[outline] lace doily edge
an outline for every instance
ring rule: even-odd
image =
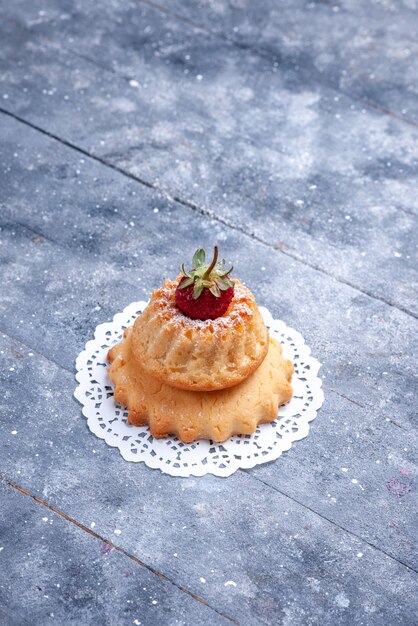
[[[82,413],[87,420],[89,430],[99,438],[103,440],[110,446],[118,449],[122,457],[128,462],[137,463],[142,462],[152,469],[158,469],[163,473],[176,477],[186,478],[191,476],[200,477],[209,473],[221,477],[228,477],[240,469],[250,469],[256,466],[277,460],[281,455],[292,447],[293,442],[301,440],[308,436],[310,429],[309,425],[315,418],[324,401],[324,393],[322,387],[322,381],[318,374],[322,365],[316,358],[311,355],[311,350],[301,333],[290,327],[281,320],[274,319],[269,310],[264,307],[259,307],[268,326],[273,327],[278,325],[288,330],[292,335],[298,339],[299,346],[304,352],[304,358],[309,360],[310,371],[314,374],[315,386],[314,402],[312,403],[303,428],[295,432],[289,433],[282,438],[281,445],[274,448],[261,460],[257,458],[243,456],[235,463],[231,463],[222,469],[218,466],[212,468],[201,465],[195,468],[191,468],[188,474],[184,475],[184,468],[178,468],[170,466],[163,469],[153,457],[131,458],[120,448],[117,441],[107,437],[107,433],[99,428],[95,419],[93,402],[86,396],[83,386],[83,372],[91,353],[91,348],[96,347],[99,340],[121,320],[122,324],[126,318],[126,312],[132,308],[142,308],[147,305],[147,301],[138,301],[130,304],[121,312],[116,313],[111,321],[100,324],[95,329],[94,338],[86,342],[84,350],[80,352],[75,362],[76,370],[75,378],[78,384],[73,394],[82,407]],[[278,329],[272,328],[273,332],[279,332]]]
[[[322,389],[319,385],[315,396],[316,402],[312,409],[303,428],[294,433],[288,434],[282,438],[280,446],[277,446],[260,461],[258,458],[241,456],[235,463],[231,463],[223,468],[218,466],[211,468],[206,465],[199,465],[195,468],[191,468],[187,475],[184,474],[184,468],[177,468],[172,465],[162,469],[157,459],[155,460],[150,456],[142,458],[134,458],[129,455],[124,454],[124,450],[119,447],[118,442],[105,435],[108,434],[99,428],[95,420],[94,407],[89,404],[84,403],[80,396],[83,392],[80,384],[74,392],[74,396],[82,406],[82,413],[87,420],[89,430],[100,439],[104,440],[108,446],[118,449],[120,454],[125,461],[132,463],[143,463],[148,467],[152,469],[158,469],[163,473],[176,477],[187,478],[192,476],[199,477],[210,474],[220,477],[228,477],[234,473],[239,469],[251,469],[256,466],[277,460],[285,452],[289,451],[295,441],[299,441],[307,437],[310,431],[310,424],[315,418],[324,401],[324,394]]]

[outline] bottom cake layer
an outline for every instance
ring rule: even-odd
[[[256,371],[240,384],[223,390],[204,392],[182,390],[160,382],[146,373],[139,362],[133,358],[131,347],[131,329],[126,329],[124,340],[110,350],[108,356],[110,364],[109,375],[115,386],[114,400],[128,407],[128,420],[132,425],[141,426],[148,424],[152,435],[158,439],[175,434],[182,442],[189,443],[198,439],[210,439],[220,443],[235,434],[250,434],[254,432],[258,424],[275,421],[279,406],[289,401],[293,392],[290,382],[293,372],[292,362],[283,358],[280,344],[275,339],[270,338],[268,354]]]

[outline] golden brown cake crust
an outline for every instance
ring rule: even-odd
[[[146,372],[159,381],[181,389],[197,391],[210,391],[228,388],[238,384],[244,380],[257,369],[267,354],[268,346],[268,332],[253,295],[238,279],[234,279],[234,296],[225,314],[214,320],[193,320],[181,313],[175,303],[175,292],[179,279],[175,281],[166,280],[160,289],[155,290],[147,307],[134,323],[132,334],[132,350],[135,358]]]
[[[255,372],[238,385],[222,390],[209,392],[189,391],[171,387],[148,374],[134,356],[132,349],[133,329],[128,329],[125,333],[125,339],[109,351],[108,358],[111,363],[109,370],[110,377],[115,386],[115,399],[128,407],[128,421],[135,426],[148,424],[152,435],[157,438],[176,435],[184,442],[188,443],[200,438],[214,440],[220,442],[235,434],[250,434],[254,432],[258,424],[275,421],[279,406],[291,399],[293,391],[290,382],[293,372],[292,363],[282,357],[280,344],[274,339],[270,338],[267,356]]]

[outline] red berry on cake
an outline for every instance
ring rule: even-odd
[[[230,278],[233,267],[226,269],[224,259],[218,264],[218,247],[214,246],[214,257],[209,265],[205,263],[206,254],[204,250],[200,248],[194,254],[192,263],[193,267],[188,272],[182,264],[182,276],[176,289],[175,296],[176,306],[189,318],[202,320],[215,319],[222,316],[227,310],[234,294],[234,283]]]

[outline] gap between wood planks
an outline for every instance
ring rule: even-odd
[[[415,319],[418,319],[418,315],[406,308],[390,300],[372,293],[368,290],[360,287],[341,277],[335,276],[314,263],[304,260],[297,254],[284,249],[281,245],[270,243],[252,232],[245,230],[245,228],[215,214],[212,210],[201,207],[192,201],[183,199],[176,195],[172,195],[169,191],[157,185],[139,177],[84,149],[7,110],[0,106],[0,112],[58,142],[90,159],[94,160],[126,177],[159,193],[169,200],[177,203],[191,210],[220,223],[235,231],[236,231],[268,248],[276,251],[314,270],[371,298],[394,308]],[[61,245],[54,240],[38,232],[43,237]]]
[[[214,31],[208,29],[177,13],[173,12],[150,0],[137,0],[154,10],[159,11],[189,25],[206,34],[222,39],[234,47],[252,52],[262,58],[271,61],[272,59],[270,51],[266,51],[262,48],[241,42],[220,32]],[[392,117],[413,127],[418,129],[418,123],[383,106],[372,100],[354,96],[350,93],[345,91],[330,81],[322,80],[318,80],[317,83],[325,86],[334,92],[342,94],[354,102],[358,102],[367,108]],[[71,54],[105,71],[113,74],[127,81],[131,80],[131,76],[127,76],[89,56],[81,53],[63,44],[62,48]],[[52,137],[92,158],[96,158],[102,163],[126,175],[130,174],[108,162],[83,151],[83,148],[78,148],[73,144],[46,131],[15,115],[15,119],[32,126],[33,128],[45,133]],[[8,18],[8,20],[24,30],[30,33],[32,29],[22,25],[19,21],[14,18]],[[153,184],[132,175],[131,177],[135,180],[154,189],[159,189]],[[416,213],[403,207],[398,207],[402,212],[414,217],[418,217]],[[178,202],[192,208],[195,206],[193,202],[188,203],[178,198],[173,198]],[[0,112],[12,115],[9,111],[0,108]],[[409,310],[399,309],[410,314]],[[216,215],[214,219],[221,221]],[[266,243],[267,246],[275,247],[270,244]],[[294,259],[301,260],[296,255]],[[418,319],[418,316],[411,314]],[[339,282],[344,282],[342,278]],[[345,283],[352,286],[349,282]],[[168,195],[168,193],[161,190]]]
[[[8,332],[0,330],[0,334],[4,337],[6,337],[11,340],[26,348],[32,352],[43,358],[60,369],[64,370],[70,374],[74,375],[74,369],[62,364],[50,356],[49,356],[19,338],[14,336]],[[375,405],[364,405],[331,387],[329,387],[327,391],[340,397],[364,410],[372,410]],[[394,421],[390,419],[389,422],[401,429],[408,432],[405,428]]]
[[[265,49],[261,46],[256,46],[242,42],[220,31],[210,29],[194,21],[151,0],[137,0],[138,2],[167,15],[171,16],[180,21],[199,30],[203,33],[216,37],[225,41],[236,48],[249,51],[264,59],[271,61],[276,61],[280,57],[271,56],[271,51]],[[347,92],[331,81],[327,80],[325,75],[321,75],[322,80],[317,80],[316,82],[329,88],[334,91],[343,95],[354,102],[358,102],[367,107],[393,117],[415,128],[418,128],[418,123],[410,119],[403,115],[386,108],[372,100],[354,96]],[[88,58],[92,63],[96,63],[95,59]],[[345,68],[348,74],[353,75],[350,71]],[[65,48],[70,51],[72,49]]]
[[[74,368],[69,367],[60,363],[37,348],[35,348],[24,341],[5,331],[0,329],[0,334],[28,349],[52,364],[70,374],[74,374]],[[343,398],[361,409],[368,411],[373,409],[373,405],[362,404],[331,387],[327,390],[340,398]],[[408,430],[390,418],[389,422],[408,433]],[[28,227],[23,225],[24,229]]]
[[[168,582],[197,601],[208,607],[218,614],[232,623],[239,626],[239,622],[225,614],[221,613],[202,598],[176,582],[164,574],[142,561],[137,557],[84,525],[54,506],[49,504],[12,481],[0,474],[0,481],[2,481],[12,488],[33,500],[90,535],[108,545],[134,562],[141,567],[146,569],[161,579]],[[242,469],[237,470],[244,473],[249,477],[272,489],[281,495],[313,513],[328,523],[360,541],[404,567],[409,571],[418,574],[417,570],[372,542],[365,539],[356,533],[347,529],[320,513],[269,483],[253,475],[250,470]]]
[[[247,50],[260,57],[270,61],[278,59],[279,55],[272,57],[270,50],[266,50],[262,47],[253,45],[239,41],[233,37],[219,31],[213,30],[194,21],[151,0],[138,0],[136,1],[154,10],[170,16],[200,31],[205,34],[212,36],[227,42],[231,46],[243,50]],[[327,87],[334,92],[342,94],[354,102],[357,102],[368,108],[376,111],[384,115],[390,116],[415,128],[418,128],[418,123],[402,114],[397,113],[370,99],[366,99],[353,95],[331,81],[325,79],[325,75],[320,75],[316,82]],[[117,75],[126,80],[130,80],[130,78],[118,72],[114,69],[92,58],[62,44],[63,49],[106,71]],[[7,19],[15,24],[21,29],[31,32],[31,28],[20,23],[16,18],[8,17]],[[400,207],[401,210],[410,215],[416,216],[416,214]],[[344,68],[347,73],[353,75],[350,71]]]
[[[6,332],[0,330],[0,333],[5,337],[7,337],[11,340],[16,342],[25,347],[59,368],[71,374],[74,374],[74,369],[66,366],[60,363],[51,357],[42,352],[38,349],[31,346],[25,342],[18,338],[13,336]],[[342,393],[332,388],[328,388],[330,392],[338,396],[363,409],[369,410],[373,407],[362,404],[354,400]],[[408,430],[393,420],[389,418],[389,422],[400,429],[408,433]],[[23,225],[25,229],[27,227]]]
[[[302,503],[290,495],[280,490],[276,487],[258,477],[254,476],[252,477],[268,487],[269,487],[288,498],[297,504],[302,506],[343,531],[363,542],[380,552],[392,560],[398,563],[406,568],[410,571],[418,575],[418,570],[414,568],[398,558],[392,555],[383,549],[352,531],[345,528],[339,524],[331,520],[324,515],[317,512],[309,506]],[[252,476],[251,470],[243,469],[242,471]]]
[[[323,85],[331,90],[346,96],[350,100],[357,102],[368,108],[406,123],[418,129],[418,124],[412,121],[408,120],[384,107],[374,102],[353,96],[347,92],[336,87],[331,84],[327,84],[326,81],[321,81]],[[119,72],[112,67],[99,62],[86,54],[83,54],[64,45],[62,45],[64,50],[84,61],[116,76],[128,82],[131,80],[131,76],[128,76]],[[270,59],[266,57],[256,49],[226,38],[226,41],[234,43],[237,47],[250,50],[252,52],[256,53],[263,58]],[[418,217],[417,213],[401,206],[397,209],[413,217]],[[248,141],[251,143],[251,138],[242,133],[238,133],[239,137]]]
[[[74,375],[74,368],[70,368],[60,363],[51,357],[46,355],[38,349],[31,346],[25,342],[20,339],[15,337],[4,331],[0,330],[0,334],[4,337],[6,337],[11,340],[23,346],[32,352],[43,358],[60,369],[61,369],[73,375]]]
[[[170,578],[142,561],[134,555],[128,552],[121,547],[108,540],[68,515],[29,492],[4,476],[0,474],[0,480],[7,484],[11,488],[30,498],[50,511],[56,514],[65,520],[73,524],[80,529],[109,546],[113,549],[127,557],[142,568],[146,569],[162,580],[170,583],[182,592],[187,594],[195,600],[206,606],[231,623],[235,625],[239,626],[239,622],[217,610],[202,598],[192,592],[186,588],[180,585]]]
[[[254,475],[250,470],[240,469],[238,471],[243,472],[253,479],[274,490],[327,522],[370,546],[379,552],[383,553],[389,558],[397,562],[411,571],[418,573],[415,569],[378,546],[352,531],[339,524],[326,516],[269,483]],[[64,518],[108,544],[149,570],[163,578],[171,582],[180,589],[199,600],[199,598],[180,586],[164,575],[158,572],[121,548],[112,543],[59,510],[40,499],[0,474],[0,481],[2,480],[12,487],[20,491]],[[72,374],[73,370],[63,366],[27,344],[11,336],[7,333],[0,331],[2,335],[7,337],[30,349],[58,367]],[[342,397],[360,406],[357,402],[351,401],[350,399],[336,391],[331,389],[330,392]],[[231,619],[232,623],[237,624],[236,622],[227,616],[222,616]],[[208,605],[215,611],[217,611],[212,606]],[[402,429],[399,425],[393,422],[397,426]],[[205,601],[200,600],[205,604]]]

